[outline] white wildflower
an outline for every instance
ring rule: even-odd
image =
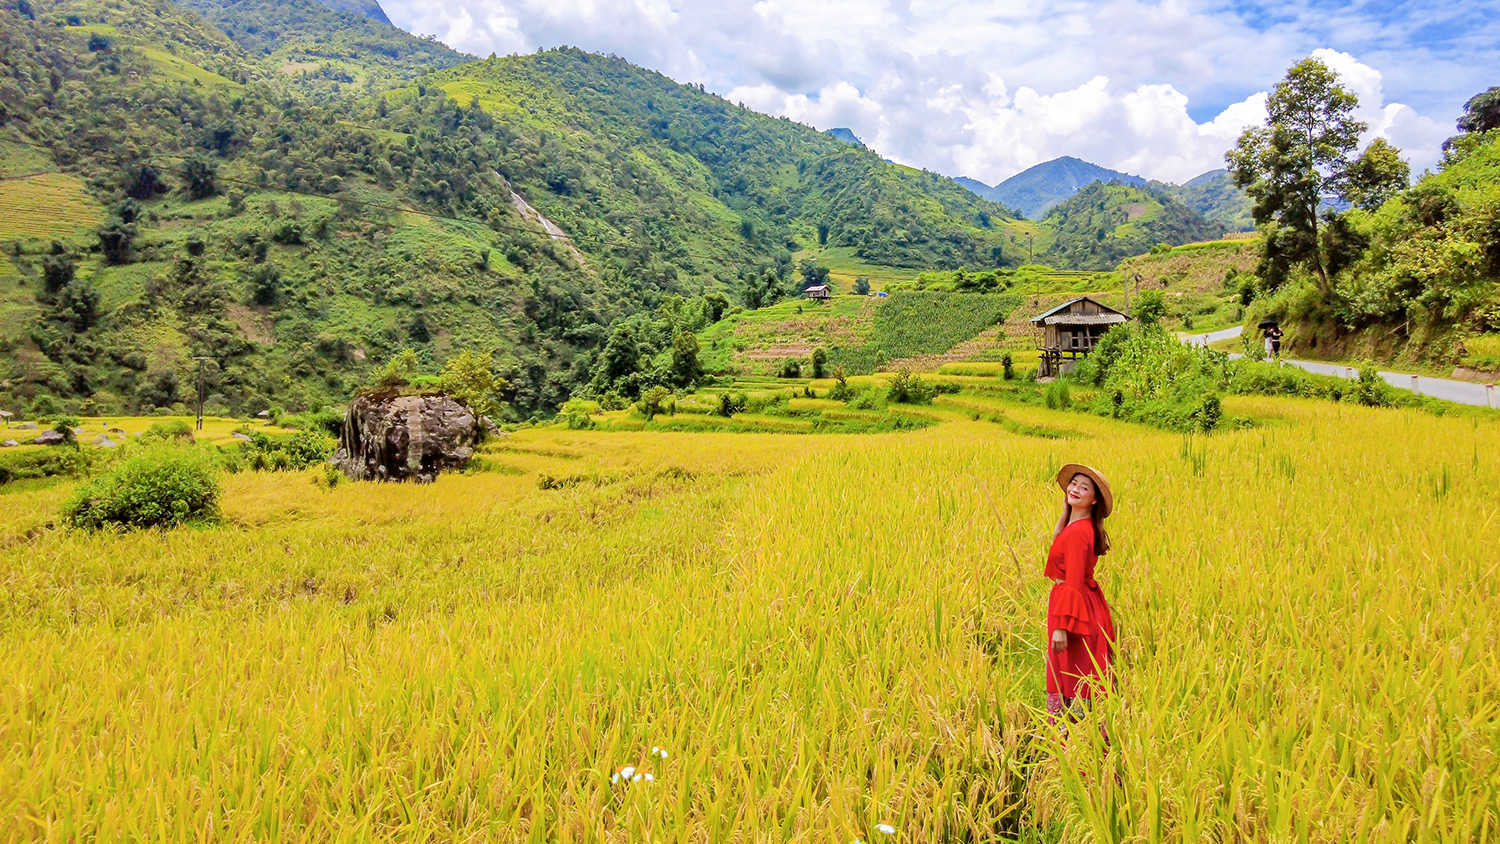
[[[895,829],[891,824],[885,823],[881,823],[876,826],[876,830],[884,834],[889,835],[894,834]]]

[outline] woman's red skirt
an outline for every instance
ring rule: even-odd
[[[1090,698],[1105,691],[1108,678],[1115,635],[1109,608],[1096,581],[1089,579],[1082,591],[1081,608],[1077,589],[1064,583],[1055,584],[1049,598],[1048,625],[1046,644],[1047,662],[1046,690],[1050,694],[1059,694],[1065,698]],[[1052,651],[1050,640],[1054,629],[1069,629],[1068,647],[1061,652]]]

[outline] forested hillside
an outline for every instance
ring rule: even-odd
[[[315,2],[311,0],[182,0],[180,5],[195,12],[238,44],[252,59],[258,60],[269,70],[329,97],[343,93],[343,87],[352,85],[368,94],[389,81],[408,81],[428,72],[451,67],[473,59],[429,38],[418,39],[391,25],[377,4]]]
[[[402,83],[402,56],[436,67],[456,57],[391,28],[375,34],[402,44],[392,57],[355,24],[383,25],[304,3],[197,5],[236,33],[231,39],[196,14],[156,0],[21,2],[0,9],[0,47],[6,79],[0,84],[1,240],[10,256],[0,267],[0,342],[6,350],[0,400],[26,407],[55,403],[102,413],[182,406],[198,356],[206,357],[211,411],[242,413],[277,404],[292,409],[342,400],[377,364],[407,346],[433,366],[462,347],[490,352],[511,385],[505,396],[517,416],[549,411],[579,389],[634,390],[667,376],[650,368],[653,355],[751,289],[761,302],[796,290],[791,251],[815,241],[853,249],[868,262],[917,268],[995,265],[1016,260],[1006,211],[941,177],[888,164],[873,153],[794,123],[760,115],[621,61],[568,49],[465,65]],[[319,58],[318,70],[288,67]]]
[[[1492,372],[1500,369],[1500,119],[1496,128],[1468,132],[1451,140],[1442,168],[1371,210],[1357,207],[1330,217],[1325,237],[1332,285],[1325,296],[1311,276],[1300,270],[1275,286],[1274,275],[1262,272],[1262,283],[1269,288],[1252,309],[1252,314],[1277,317],[1289,323],[1288,340],[1297,349],[1330,357],[1365,357],[1421,363],[1461,364]]]
[[[1041,260],[1052,265],[1078,269],[1106,270],[1114,268],[1122,259],[1144,253],[1162,242],[1174,246],[1194,241],[1215,239],[1225,233],[1224,225],[1208,221],[1201,214],[1154,187],[1128,185],[1117,182],[1094,182],[1051,209],[1043,220],[1044,227],[1052,233],[1053,241]]]

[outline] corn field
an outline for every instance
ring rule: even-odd
[[[1225,410],[1262,420],[1258,428],[1194,439],[1072,414],[1065,422],[1088,436],[1063,442],[1020,436],[952,410],[943,425],[907,434],[816,437],[530,430],[502,440],[485,458],[503,471],[444,477],[431,486],[343,484],[329,491],[288,473],[226,475],[221,526],[165,532],[85,533],[50,530],[67,485],[0,495],[0,840],[305,841],[1143,841],[1492,842],[1500,839],[1500,487],[1500,427],[1492,421],[1286,400],[1228,399]],[[1062,498],[1051,477],[1068,460],[1098,465],[1116,488],[1112,551],[1098,567],[1120,634],[1115,693],[1064,737],[1040,715],[1047,582],[1040,573]],[[1038,408],[1006,411],[1027,426],[1065,418]],[[539,490],[538,475],[574,480]]]

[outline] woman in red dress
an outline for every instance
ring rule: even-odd
[[[1094,576],[1097,559],[1109,551],[1109,540],[1102,523],[1112,510],[1113,498],[1106,478],[1095,469],[1077,464],[1068,464],[1061,468],[1056,480],[1065,492],[1065,503],[1047,559],[1045,575],[1055,583],[1049,598],[1047,625],[1050,646],[1047,652],[1046,689],[1049,715],[1077,718],[1095,696],[1102,696],[1107,690],[1115,633],[1109,608]]]

